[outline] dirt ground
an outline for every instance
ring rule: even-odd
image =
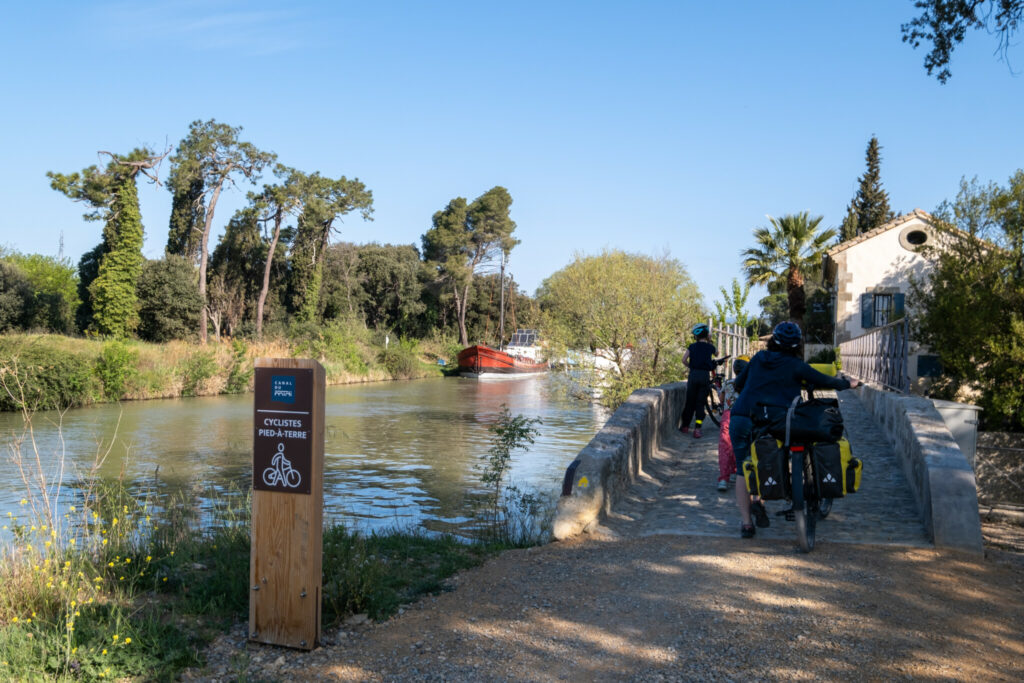
[[[505,554],[454,578],[449,592],[425,599],[384,624],[352,623],[325,634],[325,645],[309,653],[246,643],[243,625],[213,645],[207,670],[187,673],[184,680],[494,681],[889,680],[1024,681],[1024,558],[1019,527],[985,534],[1000,539],[1001,546],[990,545],[984,558],[931,549],[820,543],[812,554],[797,554],[794,542],[685,536],[660,536],[629,540],[606,540],[588,537]]]

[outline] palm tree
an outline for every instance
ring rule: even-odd
[[[771,227],[757,227],[753,233],[758,247],[743,250],[743,267],[749,283],[766,285],[772,282],[784,283],[786,289],[790,318],[802,327],[806,308],[805,279],[820,275],[824,254],[838,235],[834,228],[818,231],[823,215],[811,218],[808,212],[786,215],[777,219],[768,215]]]

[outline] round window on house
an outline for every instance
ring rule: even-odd
[[[929,243],[930,238],[930,234],[925,230],[915,226],[906,229],[900,234],[899,239],[901,246],[910,251],[915,251],[919,248]]]

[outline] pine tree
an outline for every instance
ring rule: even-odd
[[[858,191],[852,200],[841,228],[841,238],[846,240],[866,232],[883,224],[892,219],[894,215],[889,206],[888,195],[882,187],[880,179],[880,146],[876,137],[872,136],[868,144],[866,155],[867,170],[860,178]]]

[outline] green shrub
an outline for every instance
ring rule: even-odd
[[[138,288],[140,322],[138,332],[141,339],[158,342],[187,338],[194,334],[197,329],[202,306],[195,279],[195,269],[185,257],[170,255],[161,260],[147,261],[144,265]]]
[[[231,343],[232,347],[232,361],[224,393],[241,393],[248,390],[250,381],[254,373],[253,365],[248,359],[247,354],[248,348],[244,341],[234,338]]]
[[[314,358],[322,362],[327,361],[341,363],[347,372],[358,375],[365,374],[370,370],[367,361],[363,358],[353,325],[338,321],[332,321],[326,325],[307,322],[293,324],[290,330],[290,336],[294,345],[293,356]]]
[[[409,379],[415,377],[419,368],[418,351],[418,343],[411,339],[400,339],[394,344],[389,344],[380,354],[379,359],[393,379]]]
[[[183,360],[178,368],[182,382],[182,396],[195,396],[199,390],[199,385],[216,374],[218,367],[212,351],[198,351]]]
[[[115,401],[120,400],[126,393],[130,384],[138,375],[137,365],[138,353],[123,342],[113,341],[104,345],[96,362],[95,371],[102,384],[104,397],[108,400]]]
[[[807,363],[820,364],[834,363],[838,356],[838,350],[835,348],[825,348],[820,350],[807,359]]]
[[[25,342],[15,339],[0,340],[0,410],[11,411],[26,409],[30,411],[84,406],[95,401],[102,390],[94,371],[94,358],[90,355],[44,346],[40,343]]]

